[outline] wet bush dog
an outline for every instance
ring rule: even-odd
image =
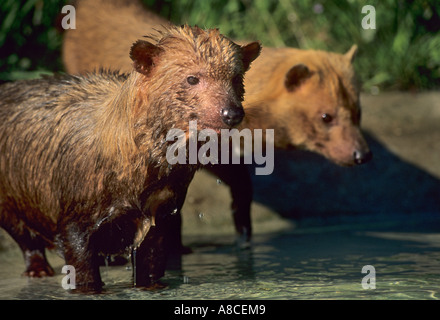
[[[97,258],[99,252],[114,253],[128,248],[136,258],[134,276],[136,286],[154,286],[163,275],[167,253],[164,244],[167,234],[167,220],[184,201],[187,189],[198,165],[170,165],[165,159],[167,147],[172,142],[166,141],[166,134],[172,128],[188,128],[188,120],[197,120],[199,129],[219,130],[232,127],[240,123],[244,115],[241,103],[243,98],[243,74],[261,50],[257,42],[239,46],[220,34],[218,30],[203,30],[197,27],[168,27],[156,38],[134,42],[130,54],[134,68],[129,74],[102,71],[84,76],[65,75],[5,84],[0,87],[0,224],[16,241],[23,252],[27,276],[36,277],[54,274],[45,257],[45,248],[57,247],[64,256],[66,264],[76,267],[76,288],[85,291],[99,291],[102,285]]]
[[[263,48],[261,54],[245,77],[246,96],[243,105],[246,114],[242,123],[238,128],[262,129],[273,128],[275,132],[275,149],[300,148],[315,152],[340,165],[350,166],[364,163],[371,159],[371,153],[360,129],[361,114],[358,88],[352,64],[357,49],[354,45],[346,54],[312,50],[302,50],[291,48]],[[129,58],[120,54],[113,55],[108,52],[123,52],[128,42],[140,37],[139,30],[149,30],[166,25],[167,21],[147,10],[136,1],[132,2],[128,5],[122,1],[83,1],[77,7],[77,30],[66,30],[63,46],[63,57],[66,69],[70,72],[77,73],[88,71],[101,66],[108,67],[116,66],[122,70],[129,70],[130,64]],[[251,179],[244,163],[206,167],[230,186],[233,200],[232,207],[236,230],[245,240],[249,240],[251,235],[250,205],[252,200],[252,188]],[[103,13],[98,20],[94,12],[100,8]]]

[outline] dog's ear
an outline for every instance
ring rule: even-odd
[[[155,63],[163,50],[157,46],[147,41],[142,40],[138,40],[132,45],[130,52],[130,57],[133,61],[133,65],[136,71],[145,75],[148,75],[154,66]]]
[[[255,60],[260,54],[261,50],[261,46],[259,42],[253,42],[248,44],[241,47],[242,51],[242,57],[243,61],[244,71],[246,71],[249,69],[251,62]]]
[[[358,50],[358,48],[356,44],[354,44],[344,55],[347,60],[351,63],[353,62],[355,57]]]
[[[286,74],[284,84],[287,90],[289,91],[293,91],[297,88],[306,80],[313,75],[313,72],[309,70],[309,69],[306,65],[302,64],[297,64],[292,67]]]

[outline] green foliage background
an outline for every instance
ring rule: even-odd
[[[260,40],[265,46],[311,48],[342,52],[346,51],[355,43],[360,47],[355,65],[360,78],[364,84],[364,90],[372,88],[414,90],[438,89],[440,85],[440,0],[370,0],[366,1],[348,0],[335,1],[321,0],[157,0],[142,0],[152,9],[177,24],[185,23],[196,24],[202,27],[217,27],[225,34],[234,39]],[[63,70],[60,54],[62,31],[55,26],[65,1],[47,0],[1,0],[0,5],[0,82],[35,77],[42,73],[49,73]],[[376,30],[364,30],[361,26],[361,21],[367,15],[361,12],[364,5],[371,5],[375,7],[376,15]]]

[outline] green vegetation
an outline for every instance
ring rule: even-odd
[[[310,48],[344,52],[355,43],[360,47],[355,67],[367,90],[371,88],[415,90],[438,89],[440,85],[440,2],[436,0],[371,0],[367,1],[345,0],[341,1],[309,0],[208,0],[204,1],[188,0],[143,0],[147,5],[160,14],[178,24],[185,23],[196,24],[202,27],[218,27],[222,32],[234,39],[260,40],[265,46],[290,46],[306,49]],[[54,26],[64,1],[48,0],[3,0],[0,5],[0,81],[4,81],[33,77],[41,73],[62,70],[62,64],[59,58],[62,33]],[[376,30],[364,30],[361,25],[362,19],[367,15],[361,12],[364,5],[373,5],[376,11]]]
[[[61,12],[62,2],[55,0],[2,0],[0,3],[0,82],[21,79],[33,78],[38,76],[42,73],[50,73],[54,71],[62,70],[62,65],[60,57],[61,38],[61,34],[55,27],[55,22],[58,15]]]

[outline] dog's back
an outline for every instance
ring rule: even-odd
[[[101,68],[109,68],[126,72],[130,72],[132,63],[127,53],[134,42],[153,32],[162,29],[161,26],[170,25],[168,21],[149,11],[138,1],[118,0],[77,0],[74,5],[76,12],[76,29],[67,29],[64,36],[62,52],[64,64],[67,72],[73,74],[85,73]]]

